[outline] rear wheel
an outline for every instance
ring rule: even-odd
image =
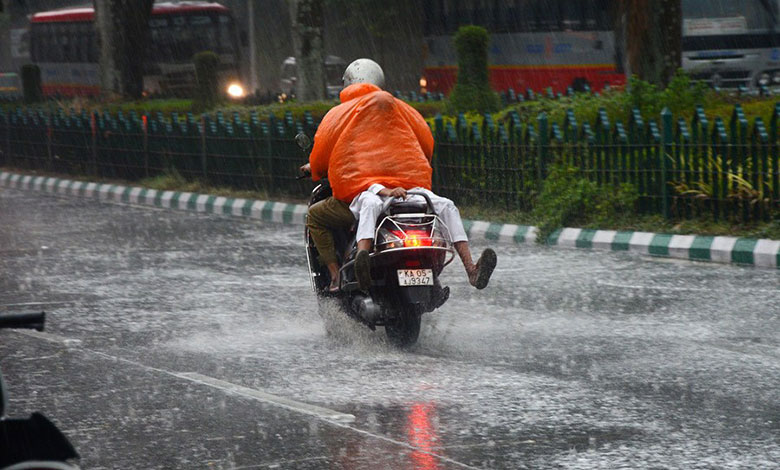
[[[416,343],[419,336],[421,323],[421,314],[412,311],[410,312],[401,312],[396,323],[386,325],[385,329],[387,337],[391,344],[397,347],[409,347]]]

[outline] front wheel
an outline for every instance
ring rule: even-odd
[[[388,339],[390,343],[397,347],[408,347],[414,345],[419,337],[421,322],[421,314],[414,312],[401,312],[398,319],[395,323],[386,325],[385,330]]]

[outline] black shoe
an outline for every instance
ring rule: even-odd
[[[367,291],[371,288],[371,280],[370,257],[368,251],[364,250],[359,250],[356,256],[354,266],[356,279],[360,290]]]
[[[476,281],[473,285],[478,289],[484,289],[488,284],[497,263],[497,255],[493,249],[487,248],[483,252],[476,264],[477,268],[477,272]]]

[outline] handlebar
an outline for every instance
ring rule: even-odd
[[[422,196],[425,200],[430,214],[435,214],[434,206],[428,194],[422,191],[410,190],[406,192],[407,196],[411,196],[416,195]],[[393,197],[386,200],[382,208],[382,212],[385,212],[398,198]]]
[[[30,313],[0,314],[0,329],[6,328],[11,329],[33,329],[39,331],[44,331],[45,316],[45,312],[33,312]]]

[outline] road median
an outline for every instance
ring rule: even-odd
[[[89,198],[110,202],[144,205],[153,207],[219,215],[243,217],[282,224],[300,225],[304,223],[307,207],[302,204],[228,197],[188,192],[168,191],[108,183],[99,183],[51,177],[29,175],[0,171],[0,187],[24,190],[31,190],[54,194]],[[723,236],[679,235],[647,232],[565,228],[554,231],[548,238],[545,244],[556,247],[629,252],[645,255],[689,260],[739,264],[774,269],[780,268],[780,241]],[[538,227],[468,220],[463,222],[470,238],[509,244],[530,244],[537,241]]]

